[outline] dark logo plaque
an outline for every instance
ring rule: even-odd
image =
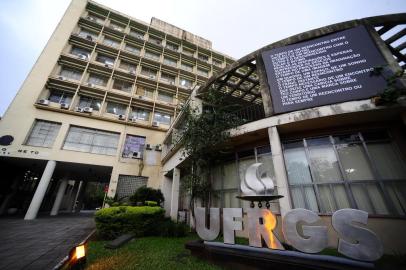
[[[11,145],[12,141],[13,143],[14,137],[10,135],[3,135],[5,136],[1,136],[0,139],[0,145],[5,146]]]
[[[275,113],[282,113],[329,104],[372,97],[383,91],[386,86],[386,80],[381,76],[372,76],[371,72],[374,67],[385,65],[386,62],[364,26],[352,28],[308,41],[269,50],[262,53],[271,93]]]

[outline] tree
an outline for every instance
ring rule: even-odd
[[[215,164],[221,160],[221,153],[228,151],[226,143],[230,137],[230,129],[235,128],[243,122],[233,112],[240,106],[233,104],[227,104],[225,101],[225,96],[217,91],[211,89],[202,96],[205,105],[200,114],[198,108],[188,105],[183,108],[184,118],[183,122],[184,128],[179,142],[183,147],[183,157],[188,158],[188,163],[189,175],[182,179],[182,187],[187,191],[190,196],[190,208],[192,212],[192,218],[194,218],[194,207],[195,199],[201,199],[205,206],[209,208],[210,196],[212,190],[211,186],[212,180],[212,169]]]

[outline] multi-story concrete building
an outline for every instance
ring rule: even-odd
[[[167,129],[194,87],[203,84],[211,76],[233,62],[232,58],[213,50],[211,42],[205,39],[155,18],[148,24],[91,1],[73,0],[28,76],[0,122],[1,151],[0,159],[3,175],[1,183],[0,214],[10,211],[26,212],[25,219],[34,219],[39,210],[52,210],[52,214],[57,214],[60,208],[70,210],[74,207],[80,209],[82,195],[88,182],[105,183],[108,196],[128,197],[140,184],[158,188],[162,177],[161,158],[161,145]]]

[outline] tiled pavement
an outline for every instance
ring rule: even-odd
[[[11,269],[9,270],[27,269],[34,270],[39,269],[44,270],[51,269],[66,256],[71,248],[82,240],[93,230],[95,226],[92,213],[79,213],[81,214],[60,215],[56,217],[43,216],[31,221],[26,221],[21,218],[0,218],[0,270]]]

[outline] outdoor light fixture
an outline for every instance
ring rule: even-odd
[[[86,244],[87,243],[83,242],[78,245],[73,247],[70,251],[69,255],[66,261],[65,265],[69,266],[68,267],[67,269],[84,269],[86,264]]]
[[[81,244],[83,245],[76,246],[75,249],[75,256],[76,260],[78,260],[84,257],[85,257],[86,253],[85,250],[85,245]]]

